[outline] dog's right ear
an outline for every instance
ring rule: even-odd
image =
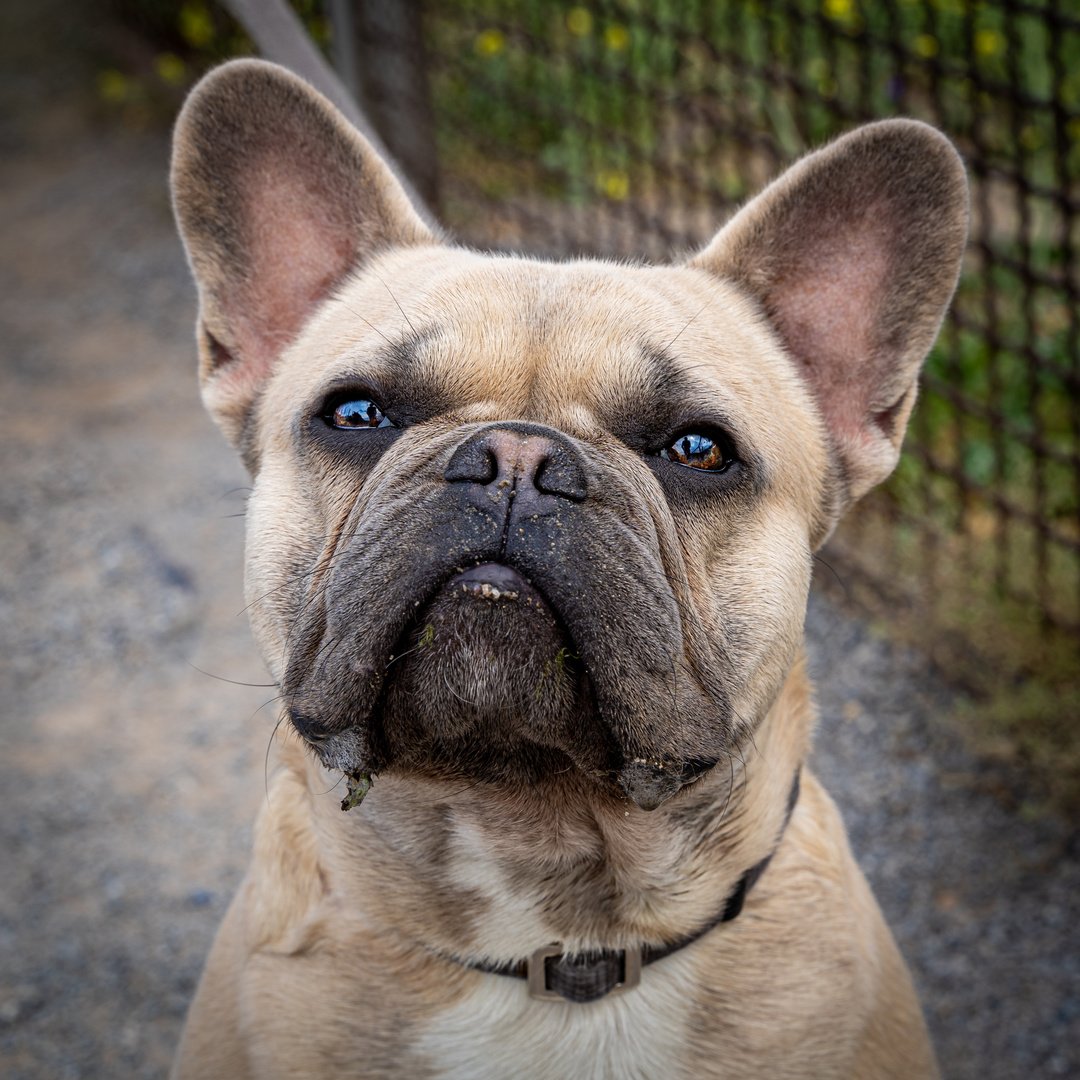
[[[691,264],[737,284],[761,306],[816,400],[829,433],[842,480],[837,512],[881,481],[894,469],[916,393],[919,368],[934,341],[958,279],[967,234],[968,198],[964,168],[956,151],[942,134],[918,121],[895,119],[864,125],[802,159],[736,214]]]
[[[313,310],[373,254],[394,247],[437,243],[388,167],[330,102],[287,69],[261,61],[240,59],[215,69],[196,86],[179,116],[174,135],[172,186],[175,211],[198,288],[200,371],[204,403],[234,445],[240,444],[254,401],[282,350],[294,339]]]

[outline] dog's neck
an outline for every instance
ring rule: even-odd
[[[319,884],[294,895],[279,880],[277,892],[291,911],[282,910],[269,922],[295,930],[328,902],[343,919],[360,919],[355,932],[378,932],[465,960],[510,961],[555,941],[574,951],[673,941],[716,919],[744,873],[773,850],[782,830],[793,778],[808,750],[814,718],[810,685],[800,658],[750,743],[709,775],[650,813],[615,797],[602,797],[571,775],[556,776],[544,787],[511,792],[480,783],[440,783],[390,775],[378,777],[361,808],[342,815],[333,778],[291,739],[281,746],[282,771],[275,780],[257,842],[256,866],[268,869],[296,850],[312,851],[316,864],[306,876]],[[298,829],[310,834],[304,845],[294,843]],[[287,866],[277,871],[295,881]]]

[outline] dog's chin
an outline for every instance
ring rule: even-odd
[[[388,668],[377,724],[381,756],[390,767],[430,773],[448,773],[496,782],[536,782],[543,774],[574,767],[599,775],[610,770],[611,750],[596,718],[586,676],[572,642],[546,599],[516,569],[487,563],[451,578],[420,614]]]

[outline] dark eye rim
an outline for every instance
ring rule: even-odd
[[[729,473],[733,467],[741,463],[735,441],[729,433],[714,423],[702,421],[683,424],[652,451],[650,456],[668,464],[700,475],[717,477]],[[665,452],[681,439],[689,435],[698,435],[706,437],[720,448],[723,459],[722,467],[715,469],[705,469],[682,463],[665,456]]]
[[[367,387],[354,386],[333,391],[325,397],[316,417],[332,431],[377,431],[400,426],[381,403],[379,394]],[[387,425],[360,426],[353,428],[340,427],[334,423],[334,415],[337,409],[350,401],[366,401],[373,404],[386,421]]]

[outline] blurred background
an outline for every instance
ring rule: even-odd
[[[706,241],[735,207],[806,150],[863,121],[902,114],[932,122],[956,140],[972,179],[972,232],[959,293],[924,376],[922,394],[896,475],[852,512],[820,556],[807,630],[823,715],[815,764],[842,807],[859,858],[912,965],[947,1077],[1080,1076],[1080,72],[1079,0],[606,0],[583,4],[511,0],[293,0],[292,9],[419,191],[458,240],[487,249],[666,261]],[[194,382],[193,293],[168,217],[166,134],[187,89],[213,63],[257,51],[251,26],[210,0],[5,0],[0,6],[0,624],[0,801],[0,1072],[7,1076],[163,1076],[210,937],[243,870],[274,712],[265,678],[239,612],[244,475],[200,411]]]

